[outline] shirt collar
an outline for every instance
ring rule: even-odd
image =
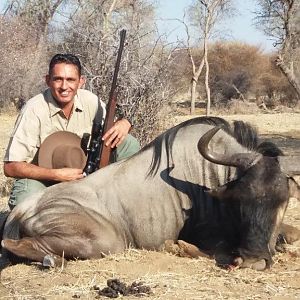
[[[50,115],[52,117],[61,111],[61,109],[58,105],[51,93],[50,89],[48,89],[44,92],[44,96],[49,105]],[[74,106],[73,111],[83,111],[83,106],[80,97],[76,94],[74,100]]]

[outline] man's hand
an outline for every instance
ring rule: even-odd
[[[124,119],[121,119],[116,122],[113,127],[106,132],[102,138],[106,146],[110,146],[112,148],[117,147],[123,142],[129,131],[131,127],[131,125],[128,120]]]
[[[81,169],[69,168],[62,168],[60,169],[53,169],[53,170],[55,173],[55,180],[61,182],[66,181],[70,181],[80,179],[84,177],[83,172]]]

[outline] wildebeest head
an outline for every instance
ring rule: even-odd
[[[239,230],[240,236],[240,243],[238,249],[238,257],[235,262],[242,266],[251,266],[256,269],[264,269],[272,264],[272,256],[275,250],[275,245],[281,223],[290,197],[299,197],[299,188],[292,178],[287,175],[288,167],[283,158],[265,156],[257,152],[245,153],[236,153],[229,155],[223,155],[211,151],[208,146],[210,141],[220,128],[215,127],[210,130],[199,140],[198,147],[199,151],[205,158],[213,163],[236,167],[238,170],[238,178],[210,192],[211,195],[223,201],[238,201],[240,209],[240,226]],[[290,160],[288,165],[294,165]]]

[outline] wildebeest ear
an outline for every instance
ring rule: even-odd
[[[300,186],[297,182],[294,177],[289,177],[289,197],[292,198],[296,198],[299,202],[300,200]]]

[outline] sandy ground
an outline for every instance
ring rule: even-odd
[[[274,257],[275,263],[270,270],[260,272],[249,269],[224,270],[216,266],[214,260],[203,258],[195,259],[181,258],[167,253],[163,253],[131,249],[119,255],[109,256],[101,260],[79,261],[69,262],[67,266],[61,269],[43,270],[37,265],[19,264],[5,268],[1,273],[0,299],[66,299],[77,298],[84,299],[107,298],[98,295],[97,288],[104,288],[108,279],[117,278],[128,285],[135,281],[143,281],[145,285],[151,288],[152,294],[143,294],[149,299],[300,299],[300,248],[296,246],[289,246],[287,253],[279,253]],[[267,134],[283,145],[287,151],[300,151],[300,114],[285,114],[242,115],[226,116],[227,119],[243,120],[254,124],[262,134]],[[0,150],[2,158],[15,117],[0,115],[1,124],[0,131]],[[297,226],[300,230],[300,202],[292,198],[284,222]],[[1,187],[5,186],[6,179],[3,175],[1,164],[0,179]],[[6,206],[7,196],[1,198],[0,203],[2,207]],[[177,123],[182,121],[188,117],[178,117],[172,122]],[[135,295],[125,296],[125,299],[136,299]]]

